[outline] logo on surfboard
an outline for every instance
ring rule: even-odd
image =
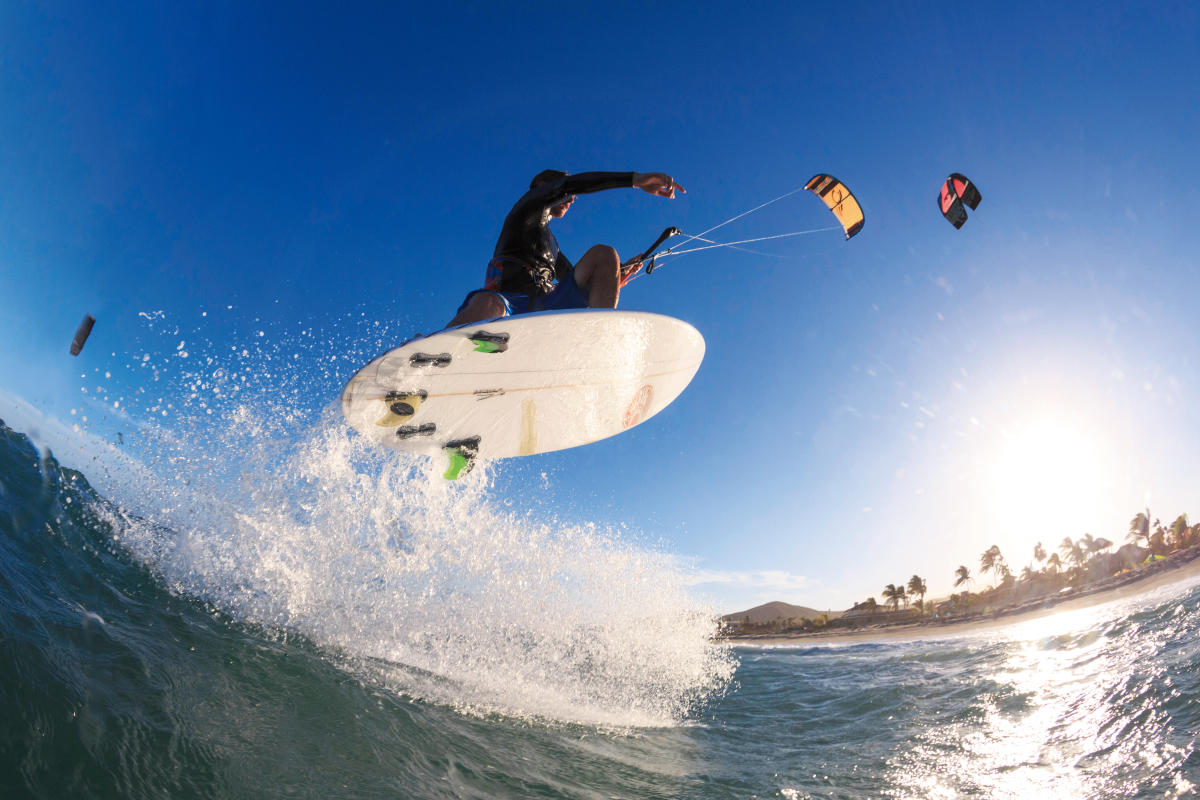
[[[627,429],[641,422],[650,406],[653,395],[653,387],[647,383],[639,389],[627,407],[622,419],[623,428]]]

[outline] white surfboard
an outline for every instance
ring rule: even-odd
[[[400,451],[450,456],[449,479],[470,468],[476,458],[494,459],[535,454],[579,446],[623,432],[658,413],[681,393],[699,368],[705,350],[704,339],[693,326],[672,317],[644,312],[609,310],[577,310],[527,314],[465,325],[411,341],[374,359],[351,378],[342,393],[343,412],[349,424],[361,434],[386,447]]]

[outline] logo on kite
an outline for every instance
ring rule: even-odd
[[[860,205],[848,188],[833,176],[826,174],[817,174],[811,178],[804,188],[810,191],[823,201],[842,225],[847,240],[859,232],[864,224],[864,215]]]
[[[981,194],[972,182],[960,173],[952,173],[942,185],[939,196],[939,208],[944,216],[956,229],[960,229],[967,219],[967,214],[963,206],[975,210],[981,200]]]

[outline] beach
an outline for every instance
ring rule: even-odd
[[[1050,596],[1021,606],[963,619],[942,621],[932,620],[891,625],[883,624],[854,629],[836,629],[810,632],[726,637],[726,641],[736,645],[761,647],[792,646],[803,643],[822,644],[826,643],[849,644],[886,641],[905,641],[956,636],[1009,626],[1061,613],[1125,600],[1169,585],[1180,584],[1180,591],[1200,581],[1200,557],[1165,568],[1160,568],[1129,581],[1112,586],[1085,587],[1078,593],[1060,598]]]

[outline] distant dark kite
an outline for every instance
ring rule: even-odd
[[[78,356],[87,340],[95,323],[95,319],[90,314],[86,314],[76,331],[70,349],[71,356]]]
[[[942,185],[939,196],[939,209],[944,216],[956,229],[960,229],[967,219],[967,214],[964,205],[974,211],[981,200],[981,194],[971,181],[960,173],[952,173]]]

